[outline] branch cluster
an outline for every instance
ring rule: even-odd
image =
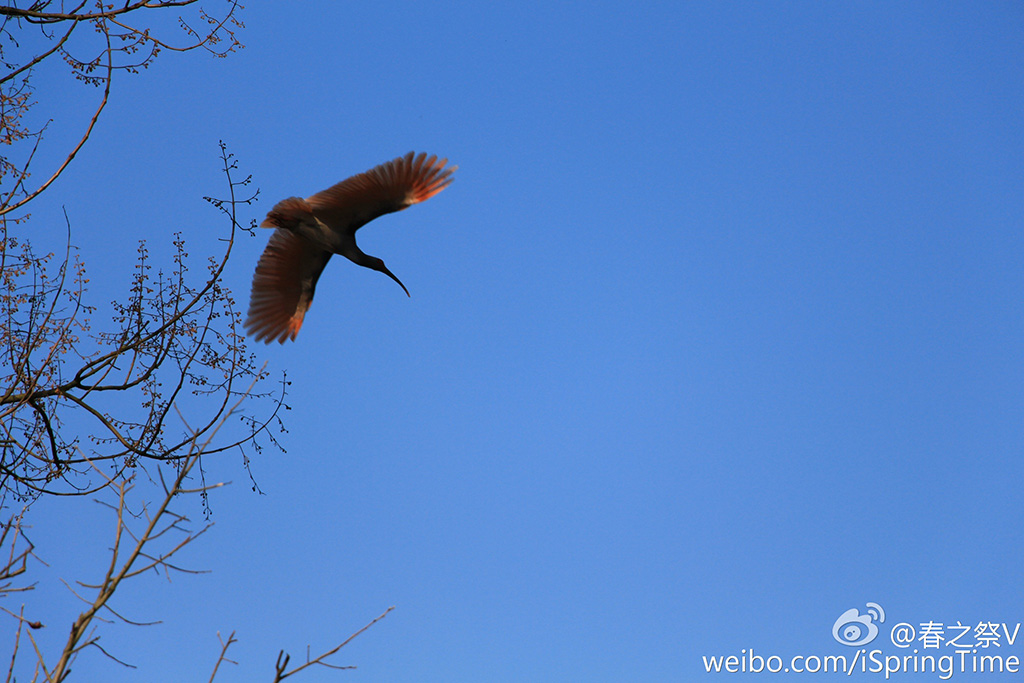
[[[30,501],[42,493],[85,493],[106,485],[104,478],[91,477],[91,464],[109,461],[114,479],[146,460],[176,462],[187,456],[195,441],[211,433],[251,381],[261,383],[269,376],[246,350],[239,308],[221,280],[237,232],[236,207],[255,200],[255,195],[238,199],[235,191],[248,185],[249,179],[233,181],[231,156],[221,148],[230,191],[229,200],[209,200],[230,218],[231,228],[222,257],[211,259],[198,281],[191,276],[188,255],[180,235],[175,236],[173,261],[169,271],[154,270],[146,244],[141,242],[128,297],[113,303],[113,327],[103,331],[93,331],[92,308],[83,303],[87,280],[84,269],[70,248],[56,267],[53,254],[35,255],[29,243],[9,234],[7,223],[0,217],[0,503],[9,495]],[[234,411],[240,423],[223,441],[209,444],[200,455],[239,449],[248,465],[248,449],[277,443],[268,427],[277,423],[284,397],[284,381],[279,388],[246,390],[246,400]],[[174,412],[186,395],[189,415],[177,420]]]
[[[211,14],[193,0],[138,0],[120,5],[106,4],[101,0],[62,1],[34,0],[30,2],[0,5],[0,64],[8,72],[0,78],[0,144],[5,150],[0,156],[0,217],[20,209],[50,186],[63,172],[85,144],[108,101],[115,72],[136,73],[149,67],[162,51],[184,52],[200,49],[220,58],[242,47],[236,33],[243,26],[237,15],[241,8],[237,0],[222,0],[225,5],[222,12]],[[43,182],[30,183],[32,162],[51,118],[30,121],[29,113],[35,103],[32,82],[33,70],[54,55],[60,57],[77,80],[102,89],[102,94],[78,141]],[[162,38],[150,24],[158,23],[163,13],[182,8],[192,9],[192,17],[177,16],[177,25],[184,39],[179,45]]]
[[[69,678],[74,662],[89,649],[97,651],[117,664],[134,668],[122,655],[101,642],[102,624],[118,622],[132,626],[153,626],[160,622],[142,622],[112,604],[117,592],[125,583],[154,572],[169,576],[175,573],[195,574],[201,572],[183,567],[177,560],[178,554],[213,526],[209,522],[194,530],[188,517],[172,509],[172,505],[197,494],[204,496],[222,484],[189,486],[202,453],[208,452],[217,432],[224,427],[228,417],[249,395],[249,390],[242,391],[234,404],[206,434],[193,429],[187,452],[170,478],[164,476],[166,464],[156,466],[162,493],[155,502],[144,502],[133,512],[139,501],[133,495],[135,474],[113,480],[96,467],[97,474],[107,482],[102,494],[114,498],[113,504],[97,500],[114,514],[113,536],[106,567],[97,581],[64,582],[65,587],[84,606],[67,633],[67,638],[54,657],[47,657],[33,631],[43,628],[45,624],[26,618],[24,604],[17,613],[0,604],[0,609],[17,621],[6,680],[14,680],[15,671],[23,668],[27,658],[33,682],[61,683]],[[30,559],[38,559],[22,525],[23,511],[0,530],[0,600],[15,593],[32,590],[34,585],[18,585],[17,581],[25,574]],[[278,654],[273,679],[276,683],[310,668],[349,669],[356,667],[335,665],[329,660],[351,641],[386,616],[393,608],[389,609],[336,646],[289,669],[290,657],[282,651]],[[229,648],[238,641],[233,631],[226,641],[221,638],[221,648],[208,680],[214,681],[223,664],[236,664],[227,657]],[[28,657],[21,654],[25,640],[32,647]]]

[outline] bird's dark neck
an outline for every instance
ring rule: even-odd
[[[353,239],[342,244],[339,253],[358,265],[376,270],[380,269],[379,267],[383,262],[379,259],[363,252],[356,244]]]

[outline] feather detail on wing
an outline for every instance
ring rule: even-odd
[[[304,222],[316,226],[316,221],[311,207],[304,199],[297,197],[291,197],[275,204],[259,227],[264,228],[289,228],[294,229],[299,224]]]
[[[435,156],[411,153],[380,165],[366,172],[358,174],[310,197],[306,200],[318,218],[334,230],[352,233],[367,222],[384,214],[405,209],[413,204],[421,202],[439,193],[452,182],[456,166],[444,168],[448,159],[439,159]]]
[[[252,285],[250,304],[245,325],[246,330],[258,341],[283,343],[295,339],[314,295],[315,285],[331,254],[316,247],[308,241],[285,229],[277,229],[273,234],[257,265]]]

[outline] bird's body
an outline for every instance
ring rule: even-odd
[[[383,261],[361,251],[355,242],[355,232],[368,222],[384,214],[402,210],[431,197],[443,190],[452,180],[451,174],[457,167],[444,168],[447,160],[410,153],[343,181],[306,199],[294,197],[283,200],[273,207],[260,227],[276,228],[257,266],[253,281],[250,305],[245,328],[258,341],[285,341],[296,337],[314,294],[316,283],[332,254],[339,254],[359,265],[382,272],[396,281],[408,295],[408,290],[384,265]]]

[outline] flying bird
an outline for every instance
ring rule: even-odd
[[[408,290],[380,259],[366,254],[356,245],[355,232],[368,222],[382,215],[402,210],[436,195],[451,183],[456,166],[444,168],[448,160],[412,152],[349,178],[305,199],[292,197],[279,202],[270,210],[261,227],[276,228],[256,267],[245,329],[256,341],[281,342],[295,339],[314,295],[316,283],[332,254],[339,254],[359,265],[384,273],[400,285],[408,296]]]

